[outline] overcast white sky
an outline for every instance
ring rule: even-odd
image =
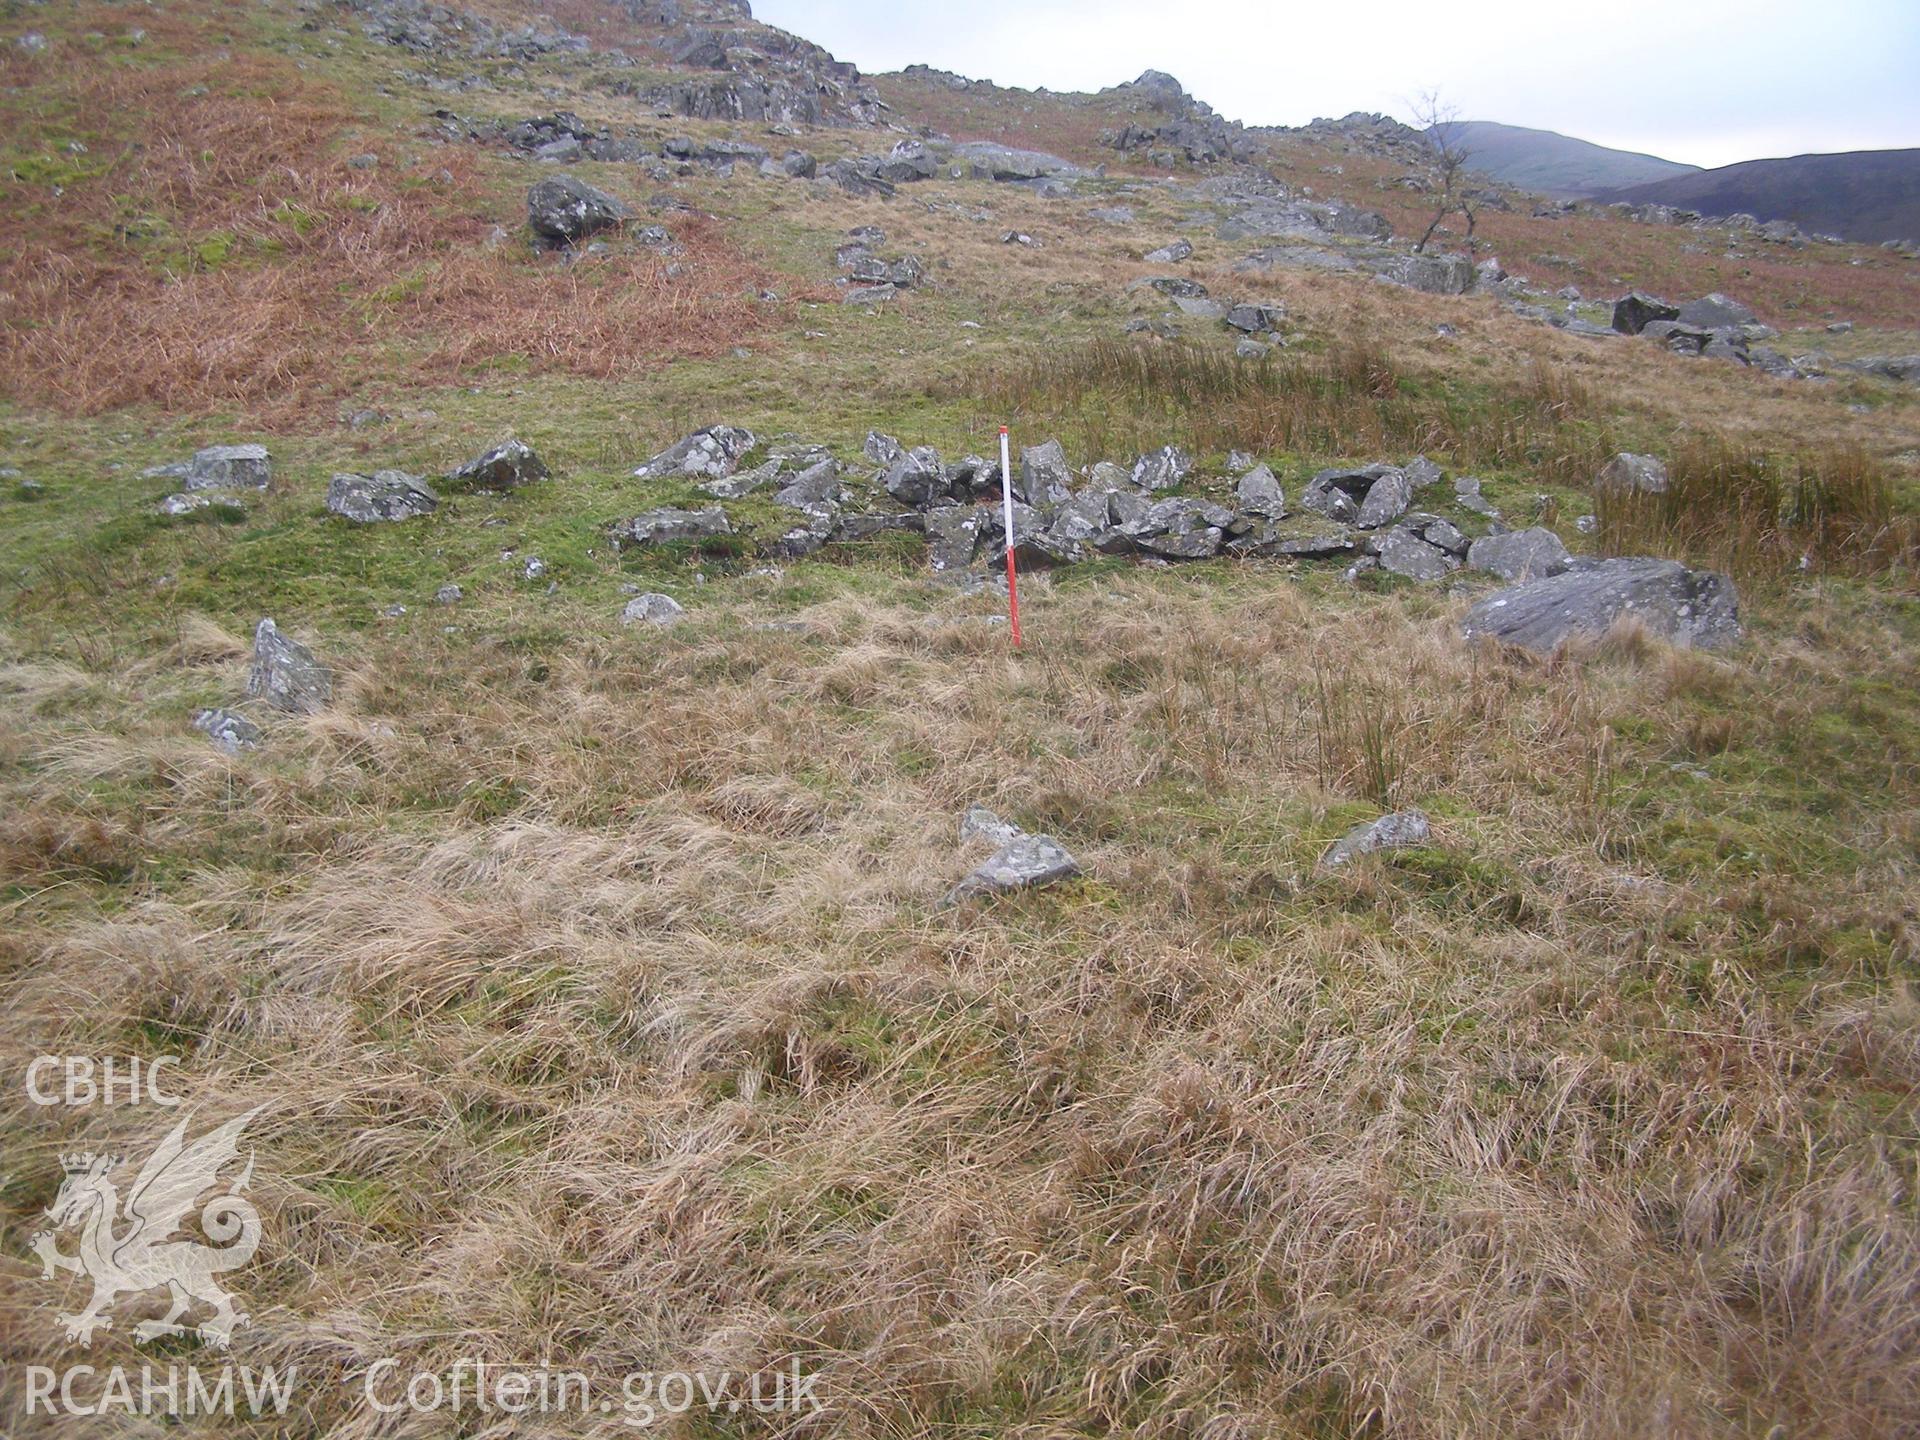
[[[871,73],[919,62],[1028,89],[1092,90],[1132,78],[1148,67],[1169,71],[1224,116],[1254,124],[1292,124],[1362,109],[1409,117],[1409,100],[1436,86],[1462,117],[1538,127],[1703,166],[1807,152],[1920,146],[1920,0],[1487,0],[1293,5],[1281,0],[972,0],[753,0],[756,17],[814,40]]]

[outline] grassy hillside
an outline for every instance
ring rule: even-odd
[[[63,1],[0,11],[0,551],[0,1124],[7,1435],[631,1434],[634,1412],[380,1414],[365,1396],[371,1366],[448,1378],[466,1361],[546,1363],[612,1383],[633,1372],[813,1376],[821,1411],[696,1405],[654,1427],[681,1436],[1858,1436],[1918,1428],[1920,743],[1916,389],[1846,362],[1920,352],[1920,266],[1878,247],[1781,245],[1594,214],[1488,210],[1476,233],[1527,291],[1429,295],[1359,269],[1426,225],[1405,161],[1364,137],[1262,135],[1252,166],[1198,165],[1107,132],[1166,122],[1134,95],[1040,96],[912,74],[833,83],[834,124],[674,114],[676,86],[789,83],[788,49],[725,5],[490,4],[429,43],[408,6]],[[1461,615],[1502,582],[1469,568],[1430,584],[1340,559],[1109,554],[1020,573],[1021,648],[988,557],[962,582],[908,529],[789,552],[797,511],[633,469],[698,426],[830,449],[861,513],[896,514],[865,455],[870,430],[955,458],[1057,437],[1075,471],[1182,444],[1194,469],[1170,495],[1230,504],[1241,450],[1296,499],[1321,466],[1430,457],[1447,475],[1415,500],[1470,536],[1541,525],[1579,556],[1662,555],[1721,571],[1738,587],[1745,642],[1722,652],[1676,648],[1631,618],[1545,658],[1462,638]],[[260,1250],[224,1278],[248,1317],[225,1354],[191,1335],[141,1341],[165,1294],[124,1295],[90,1346],[60,1331],[86,1286],[33,1256],[72,1151],[146,1158],[186,1111],[32,1104],[20,1080],[36,1055],[168,1057],[194,1132],[246,1112]],[[52,1415],[28,1406],[25,1366],[219,1364],[297,1368],[298,1403],[283,1417]],[[1734,294],[1825,376],[1805,381],[1531,319],[1511,298],[1594,317],[1625,289]],[[835,160],[884,155],[923,128],[1105,166],[1060,193],[938,169],[886,199],[827,179]],[[944,903],[985,853],[958,834],[970,805],[1061,842],[1083,873],[1059,885]],[[1229,180],[1379,212],[1401,239],[1235,240]],[[269,615],[335,671],[332,703],[303,716],[244,699],[255,625]],[[272,485],[180,516],[156,508],[182,481],[149,468],[243,440],[272,450]],[[560,175],[610,191],[633,217],[567,253],[534,249],[526,192]],[[393,468],[428,478],[440,506],[405,523],[353,525],[325,507],[330,476]],[[648,157],[543,162],[491,131],[559,111]],[[847,304],[838,250],[864,225],[927,276],[886,301]],[[441,477],[509,435],[537,449],[552,476],[494,495]],[[718,506],[727,534],[615,549],[607,527],[655,507]],[[1326,847],[1356,825],[1409,806],[1430,818],[1427,842],[1324,869]],[[1262,342],[1132,283],[1153,276],[1284,311]],[[1670,462],[1667,496],[1595,494],[1599,466],[1623,449]],[[815,180],[692,156],[726,142],[812,155]],[[211,705],[250,715],[264,742],[228,756],[191,725]],[[672,627],[620,622],[640,592],[685,606]]]
[[[1443,130],[1469,153],[1472,169],[1515,187],[1559,198],[1581,198],[1624,187],[1646,184],[1693,174],[1701,168],[1645,154],[1618,150],[1549,131],[1485,121],[1444,121]]]

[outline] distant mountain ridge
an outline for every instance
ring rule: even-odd
[[[1694,174],[1700,168],[1645,154],[1614,149],[1550,131],[1486,121],[1449,121],[1433,128],[1467,148],[1470,168],[1509,185],[1562,199],[1584,198],[1600,192]]]
[[[1920,237],[1920,148],[1816,154],[1745,162],[1648,183],[1638,183],[1594,196],[1603,202],[1658,203],[1710,215],[1752,214],[1762,221],[1786,220],[1810,232],[1832,234],[1861,243]]]

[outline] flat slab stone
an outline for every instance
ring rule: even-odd
[[[971,872],[947,895],[945,903],[950,904],[974,896],[1006,893],[1055,883],[1081,874],[1079,864],[1066,849],[1049,836],[1020,833],[1004,843],[992,856]]]
[[[1730,646],[1741,638],[1736,591],[1730,579],[1716,572],[1693,570],[1675,561],[1646,557],[1605,560],[1501,590],[1472,606],[1462,623],[1463,634],[1472,639],[1483,636],[1540,654],[1550,654],[1572,636],[1600,637],[1622,616],[1634,615],[1658,636],[1684,648],[1714,649]]]
[[[644,544],[707,538],[732,533],[732,527],[724,511],[716,506],[698,510],[663,507],[633,517],[612,527],[609,534],[616,544]]]

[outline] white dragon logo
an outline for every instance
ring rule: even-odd
[[[249,1321],[214,1280],[217,1274],[246,1264],[256,1251],[262,1230],[256,1209],[242,1195],[252,1175],[252,1156],[230,1191],[211,1198],[200,1213],[200,1225],[214,1245],[173,1238],[202,1192],[218,1182],[218,1171],[237,1156],[240,1133],[264,1106],[259,1106],[187,1144],[183,1117],[142,1166],[123,1205],[110,1175],[120,1157],[82,1153],[61,1157],[67,1176],[47,1214],[52,1223],[30,1242],[49,1279],[60,1269],[90,1277],[95,1289],[85,1310],[56,1317],[69,1338],[88,1345],[96,1329],[112,1328],[105,1311],[119,1295],[167,1287],[172,1303],[164,1318],[139,1322],[133,1330],[137,1342],[189,1332],[179,1320],[195,1301],[214,1307],[214,1313],[191,1332],[217,1346],[227,1346],[234,1328]],[[80,1230],[79,1251],[70,1255],[58,1250],[58,1233],[76,1225]],[[122,1217],[129,1223],[118,1235],[113,1227]]]

